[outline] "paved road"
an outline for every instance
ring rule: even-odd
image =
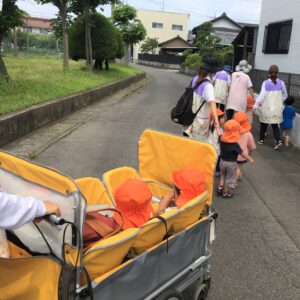
[[[219,214],[218,223],[218,239],[213,247],[212,272],[212,284],[208,299],[300,299],[300,208],[299,185],[300,181],[299,150],[284,150],[280,152],[273,151],[269,145],[259,146],[255,154],[255,166],[246,166],[244,176],[234,198],[230,200],[215,198],[215,207]],[[53,166],[75,178],[86,176],[99,176],[107,170],[123,165],[136,166],[137,142],[139,136],[146,127],[177,133],[181,129],[170,121],[170,109],[176,102],[190,78],[175,72],[142,67],[149,73],[147,84],[136,93],[101,112],[68,136],[57,142],[36,158],[38,162]],[[191,293],[185,293],[186,299],[191,299]]]

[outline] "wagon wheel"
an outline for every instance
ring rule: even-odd
[[[165,291],[157,297],[156,300],[183,300],[183,299],[182,295],[175,290],[170,289]]]
[[[194,293],[194,300],[204,300],[206,299],[210,286],[211,280],[210,278],[207,280],[205,280],[199,284]]]

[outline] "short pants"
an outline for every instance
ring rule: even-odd
[[[220,162],[221,178],[221,180],[224,180],[224,185],[229,188],[234,189],[236,186],[237,177],[236,179],[237,173],[237,162],[227,161],[223,161],[221,158]]]
[[[283,131],[283,135],[286,136],[291,136],[292,134],[292,128],[284,128],[282,129]]]

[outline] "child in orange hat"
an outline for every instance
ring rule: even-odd
[[[239,144],[243,152],[247,154],[251,153],[256,147],[254,139],[252,134],[251,131],[252,126],[248,120],[248,116],[245,112],[239,111],[241,112],[237,112],[234,116],[234,120],[236,120],[240,125],[240,140]],[[241,155],[239,155],[237,161],[237,180],[239,180],[242,174],[242,165],[248,162],[246,161],[248,160],[244,159]]]
[[[151,191],[149,187],[144,181],[137,179],[128,179],[117,189],[114,196],[116,204],[116,208],[123,213],[124,220],[124,224],[123,229],[138,227],[142,226],[146,222],[154,216],[154,212],[151,203],[152,195]],[[115,213],[114,216],[115,221],[120,225],[122,224],[123,220],[119,214]]]
[[[220,176],[220,147],[219,138],[222,134],[223,133],[223,129],[222,128],[225,122],[225,114],[221,109],[217,108],[217,114],[220,126],[220,128],[219,129],[214,126],[214,120],[212,114],[211,117],[211,121],[212,119],[210,126],[209,139],[210,143],[214,146],[217,152],[218,156],[218,157],[215,174],[216,176]]]
[[[87,248],[102,238],[109,236],[123,229],[139,227],[142,225],[154,216],[153,209],[151,205],[152,194],[150,188],[144,181],[136,179],[129,179],[122,184],[115,192],[116,210],[113,215],[113,217],[103,215],[97,211],[90,212],[86,216],[86,221],[84,225],[84,231],[83,242],[84,248]]]
[[[221,151],[220,156],[221,158],[220,162],[221,176],[219,185],[217,189],[217,193],[225,198],[231,198],[233,195],[232,191],[236,186],[237,160],[238,155],[241,155],[252,163],[254,162],[252,158],[247,154],[243,152],[239,144],[240,138],[240,125],[236,120],[231,119],[225,123],[224,127],[224,131],[221,137],[220,146]]]
[[[197,196],[203,193],[207,188],[205,177],[204,173],[200,169],[192,167],[186,167],[176,170],[172,173],[174,190],[167,195],[161,202],[157,211],[156,210],[156,215],[162,214],[166,208],[175,204],[179,208]]]

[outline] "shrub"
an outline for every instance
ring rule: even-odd
[[[193,53],[192,49],[186,49],[188,50],[184,50],[182,54],[182,56],[186,58],[191,54]]]
[[[202,58],[199,54],[195,53],[193,54],[191,54],[187,56],[185,62],[184,61],[183,65],[194,68],[200,68],[202,64]]]
[[[214,56],[218,58],[219,63],[221,66],[226,65],[224,64],[230,65],[232,64],[233,56],[233,47],[231,46],[226,46],[228,47],[223,47],[221,48],[217,51],[215,51]]]

